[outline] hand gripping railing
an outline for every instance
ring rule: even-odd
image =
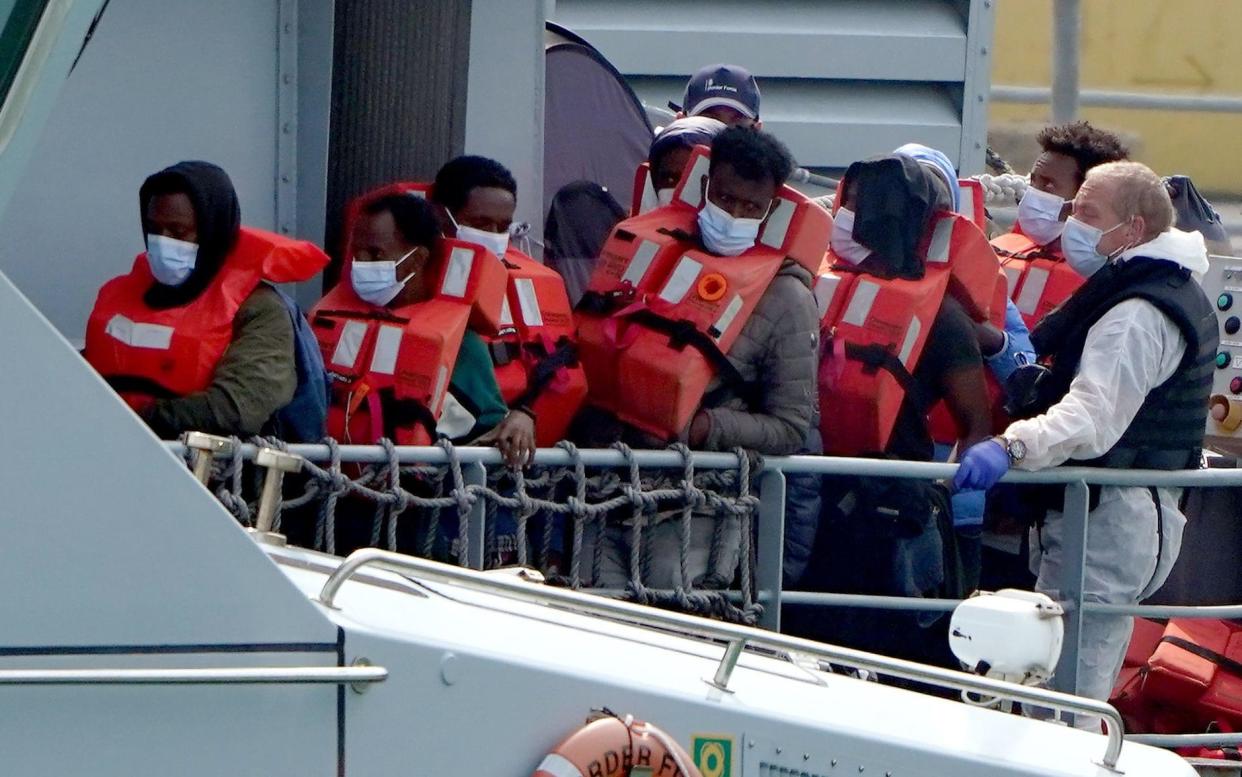
[[[336,598],[343,585],[364,567],[376,567],[426,580],[449,583],[538,604],[555,605],[593,615],[611,617],[641,625],[661,625],[694,636],[727,642],[725,652],[712,679],[704,681],[726,693],[733,670],[747,644],[806,655],[817,659],[933,685],[1041,706],[1061,711],[1098,716],[1106,722],[1108,742],[1100,765],[1115,772],[1124,739],[1124,726],[1118,711],[1109,704],[1040,688],[1029,687],[778,634],[755,628],[735,625],[558,588],[545,587],[514,577],[484,573],[367,547],[350,554],[326,580],[317,600],[326,607],[336,609]]]

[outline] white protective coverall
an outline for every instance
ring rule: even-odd
[[[1089,330],[1078,369],[1067,394],[1043,415],[1010,424],[1004,435],[1021,440],[1028,449],[1019,469],[1035,470],[1058,465],[1070,459],[1093,459],[1106,453],[1121,439],[1149,392],[1172,376],[1184,355],[1186,341],[1175,324],[1147,300],[1129,299],[1108,310]],[[1164,522],[1162,535],[1158,532],[1156,506],[1147,487],[1104,487],[1088,521],[1084,601],[1131,605],[1153,593],[1164,583],[1180,549],[1185,518],[1178,508],[1180,489],[1158,489]],[[1131,616],[1086,615],[1083,624],[1079,657],[1078,694],[1107,701],[1120,669],[1133,627]],[[1049,512],[1042,528],[1031,531],[1031,570],[1037,574],[1036,589],[1056,598],[1062,586],[1064,519],[1060,512]],[[1123,262],[1134,256],[1170,260],[1190,269],[1197,281],[1209,267],[1203,236],[1171,229],[1149,242],[1123,252],[1115,261]],[[1098,730],[1098,719],[1080,720],[1079,725]]]

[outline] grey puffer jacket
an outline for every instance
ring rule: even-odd
[[[722,384],[718,376],[709,387],[708,394],[715,401],[704,409],[710,421],[710,431],[702,448],[706,450],[727,450],[738,446],[768,455],[787,455],[797,452],[805,439],[818,398],[817,385],[818,347],[818,310],[811,288],[813,277],[809,270],[788,259],[774,278],[726,356],[745,380],[757,388],[751,405],[731,387],[715,392]]]

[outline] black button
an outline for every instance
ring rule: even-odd
[[[1232,335],[1237,333],[1242,326],[1242,319],[1236,316],[1229,316],[1224,323],[1224,330],[1226,334]]]

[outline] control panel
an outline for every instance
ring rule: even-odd
[[[1242,443],[1242,257],[1210,256],[1209,269],[1202,281],[1202,285],[1216,312],[1220,342],[1215,362],[1215,370],[1206,423],[1207,447],[1228,452],[1237,451]]]

